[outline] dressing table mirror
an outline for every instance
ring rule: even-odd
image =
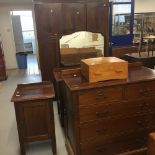
[[[104,56],[104,37],[99,33],[95,33],[83,31],[79,31],[81,32],[76,32],[69,35],[62,36],[60,40],[59,39],[60,49],[60,57],[61,65],[64,66],[72,66],[79,65],[81,59],[85,59],[89,58],[98,57]]]

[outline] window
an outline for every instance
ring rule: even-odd
[[[113,7],[112,28],[112,34],[114,35],[118,35],[129,34],[130,32],[130,21],[131,9],[131,5],[129,4],[120,4],[118,5],[114,5]]]

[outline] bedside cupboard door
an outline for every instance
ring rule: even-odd
[[[31,101],[27,104],[22,104],[21,107],[21,114],[20,112],[21,118],[20,125],[23,131],[23,136],[25,140],[25,141],[30,142],[34,141],[39,140],[47,139],[49,137],[48,132],[49,134],[49,130],[50,120],[48,103],[44,101],[37,101],[39,102],[33,101],[35,102]]]

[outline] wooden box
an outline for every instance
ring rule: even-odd
[[[153,132],[154,133],[150,133],[148,139],[148,150],[147,154],[150,155],[155,155],[155,133]]]
[[[98,57],[100,58],[95,58],[85,59],[81,60],[81,67],[82,75],[90,82],[95,82],[107,80],[118,79],[126,79],[128,76],[128,62],[118,58],[114,57]]]

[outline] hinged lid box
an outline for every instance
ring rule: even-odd
[[[95,82],[107,80],[118,79],[127,79],[128,77],[128,62],[118,58],[114,57],[97,57],[99,58],[95,58],[83,59],[81,61],[81,67],[82,75],[90,82]]]

